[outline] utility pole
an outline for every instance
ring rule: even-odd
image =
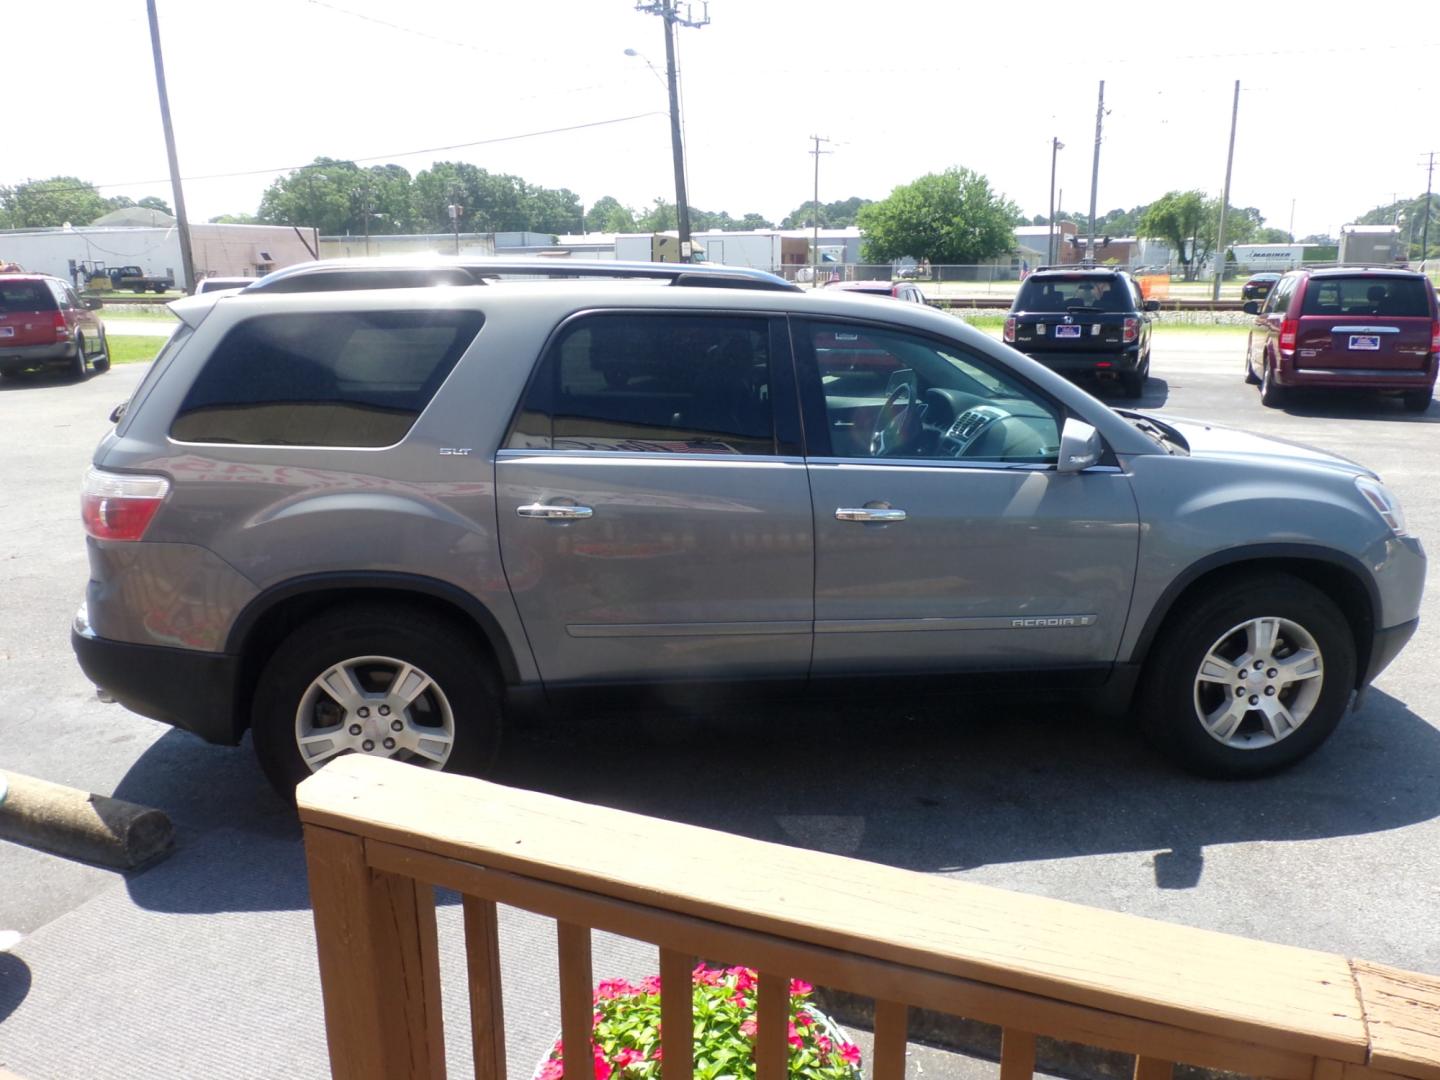
[[[641,0],[634,9],[643,13],[660,15],[664,21],[666,61],[673,163],[674,169],[680,261],[689,262],[692,257],[692,247],[688,201],[685,173],[685,163],[675,60],[674,34],[676,25],[697,29],[709,24],[708,1],[702,3],[703,14],[699,20],[694,19],[692,5],[687,2],[684,7],[684,16],[680,15],[680,0]]]
[[[1212,300],[1218,301],[1226,262],[1225,241],[1225,229],[1231,181],[1240,88],[1240,82],[1236,79],[1232,109],[1232,123],[1230,133],[1225,180],[1220,209],[1216,253],[1217,266],[1214,273],[1212,289]]]
[[[819,162],[822,153],[830,153],[834,151],[822,151],[819,144],[831,142],[828,138],[812,135],[814,146],[810,152],[814,155],[814,196],[812,218],[812,256],[811,261],[812,271],[811,284],[812,288],[818,287],[818,264],[819,260],[818,241],[819,217]]]
[[[452,222],[452,226],[454,237],[454,254],[458,256],[460,252],[459,237],[459,219],[465,207],[453,202],[447,206],[447,212]],[[452,189],[452,198],[456,197]]]
[[[1093,264],[1095,256],[1098,172],[1100,156],[1104,111],[1104,80],[1099,82],[1099,91],[1092,172],[1092,181],[1089,220],[1089,237],[1087,245],[1087,261]]]
[[[1050,188],[1049,234],[1047,248],[1047,264],[1053,265],[1056,260],[1056,232],[1055,225],[1056,203],[1056,171],[1058,150],[1064,148],[1064,144],[1056,137],[1052,137],[1052,164]]]
[[[1287,231],[1290,238],[1290,243],[1294,244],[1295,240],[1294,231],[1294,218],[1296,203],[1296,199],[1292,197],[1292,204],[1289,222],[1289,227]]]
[[[1427,172],[1427,185],[1422,236],[1421,267],[1423,272],[1425,268],[1428,254],[1428,232],[1431,214],[1431,197],[1435,152],[1431,150],[1428,154],[1429,162]]]
[[[195,284],[188,218],[185,205],[168,99],[155,0],[146,0],[158,94],[176,212],[176,222],[181,254],[182,271],[185,291],[190,292]]]

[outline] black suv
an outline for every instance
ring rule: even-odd
[[[1103,379],[1118,379],[1122,392],[1129,398],[1140,398],[1150,370],[1151,312],[1158,310],[1158,301],[1144,299],[1136,282],[1125,272],[1110,268],[1065,267],[1044,267],[1029,275],[1021,285],[1004,326],[1004,342],[1068,378],[1087,373]]]

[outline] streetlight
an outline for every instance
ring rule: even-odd
[[[1054,265],[1056,261],[1055,239],[1056,191],[1056,169],[1058,150],[1064,148],[1064,144],[1056,137],[1052,137],[1052,166],[1050,190],[1049,234],[1047,248],[1047,264]]]

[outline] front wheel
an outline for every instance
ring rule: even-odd
[[[263,669],[256,690],[251,720],[255,748],[266,775],[283,798],[293,799],[296,784],[334,758],[351,752],[391,758],[435,770],[478,773],[489,767],[498,751],[502,720],[498,679],[476,639],[448,621],[410,609],[359,605],[334,610],[300,626],[285,639]]]
[[[1342,613],[1324,593],[1304,581],[1285,575],[1241,579],[1207,593],[1173,616],[1151,654],[1139,700],[1141,726],[1154,744],[1181,767],[1207,777],[1238,778],[1267,774],[1292,765],[1316,749],[1339,724],[1356,683],[1356,642]]]

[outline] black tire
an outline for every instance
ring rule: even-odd
[[[77,335],[74,355],[70,362],[69,371],[72,377],[78,381],[86,379],[89,372],[85,349],[85,343],[83,335]]]
[[[1261,379],[1254,373],[1249,354],[1248,349],[1245,361],[1245,383],[1248,385],[1257,386],[1261,384]]]
[[[448,620],[405,607],[355,605],[331,610],[301,625],[283,640],[263,669],[257,683],[251,716],[252,738],[264,773],[284,799],[293,800],[295,786],[312,771],[298,745],[299,714],[314,681],[335,665],[358,658],[386,658],[411,664],[431,679],[431,687],[415,698],[419,720],[441,719],[446,703],[453,721],[453,741],[442,770],[478,775],[490,766],[498,752],[502,727],[500,682],[476,634]],[[411,719],[394,712],[389,720],[381,720],[377,703],[363,721],[328,696],[317,692],[310,703],[306,721],[343,719],[344,727],[337,730],[338,741],[346,741],[351,721],[363,724],[362,737],[374,736],[373,743],[389,737],[389,724]],[[367,688],[383,695],[386,664],[372,667],[377,682]],[[394,754],[404,759],[406,751],[401,747]],[[381,747],[372,752],[389,756]]]
[[[99,374],[109,370],[111,363],[108,350],[108,337],[102,330],[100,342],[100,351],[94,358],[92,362],[93,370]]]
[[[1287,574],[1236,578],[1217,589],[1208,590],[1170,616],[1148,659],[1137,704],[1141,729],[1160,751],[1185,770],[1215,778],[1241,778],[1265,775],[1290,766],[1317,749],[1339,724],[1356,685],[1356,638],[1339,608],[1319,589]],[[1257,618],[1282,620],[1310,636],[1322,667],[1318,690],[1309,689],[1314,680],[1288,683],[1270,698],[1298,710],[1303,692],[1315,694],[1299,724],[1277,739],[1263,725],[1260,710],[1248,708],[1261,694],[1238,706],[1246,713],[1228,743],[1212,735],[1201,721],[1201,708],[1212,711],[1230,699],[1231,685],[1199,680],[1202,662],[1222,643],[1235,641],[1238,628]],[[1273,657],[1282,660],[1298,653],[1298,634],[1282,626]],[[1268,670],[1242,665],[1248,678],[1235,687],[1264,692]]]
[[[1428,390],[1405,391],[1402,395],[1402,406],[1408,411],[1419,413],[1425,412],[1429,409],[1432,399],[1432,392]]]
[[[1278,408],[1283,406],[1288,396],[1286,390],[1277,383],[1274,378],[1274,363],[1267,362],[1262,376],[1260,392],[1262,404],[1267,407]]]
[[[1119,381],[1123,396],[1129,399],[1138,399],[1143,396],[1144,386],[1146,379],[1146,374],[1141,371],[1130,373],[1121,373]]]

